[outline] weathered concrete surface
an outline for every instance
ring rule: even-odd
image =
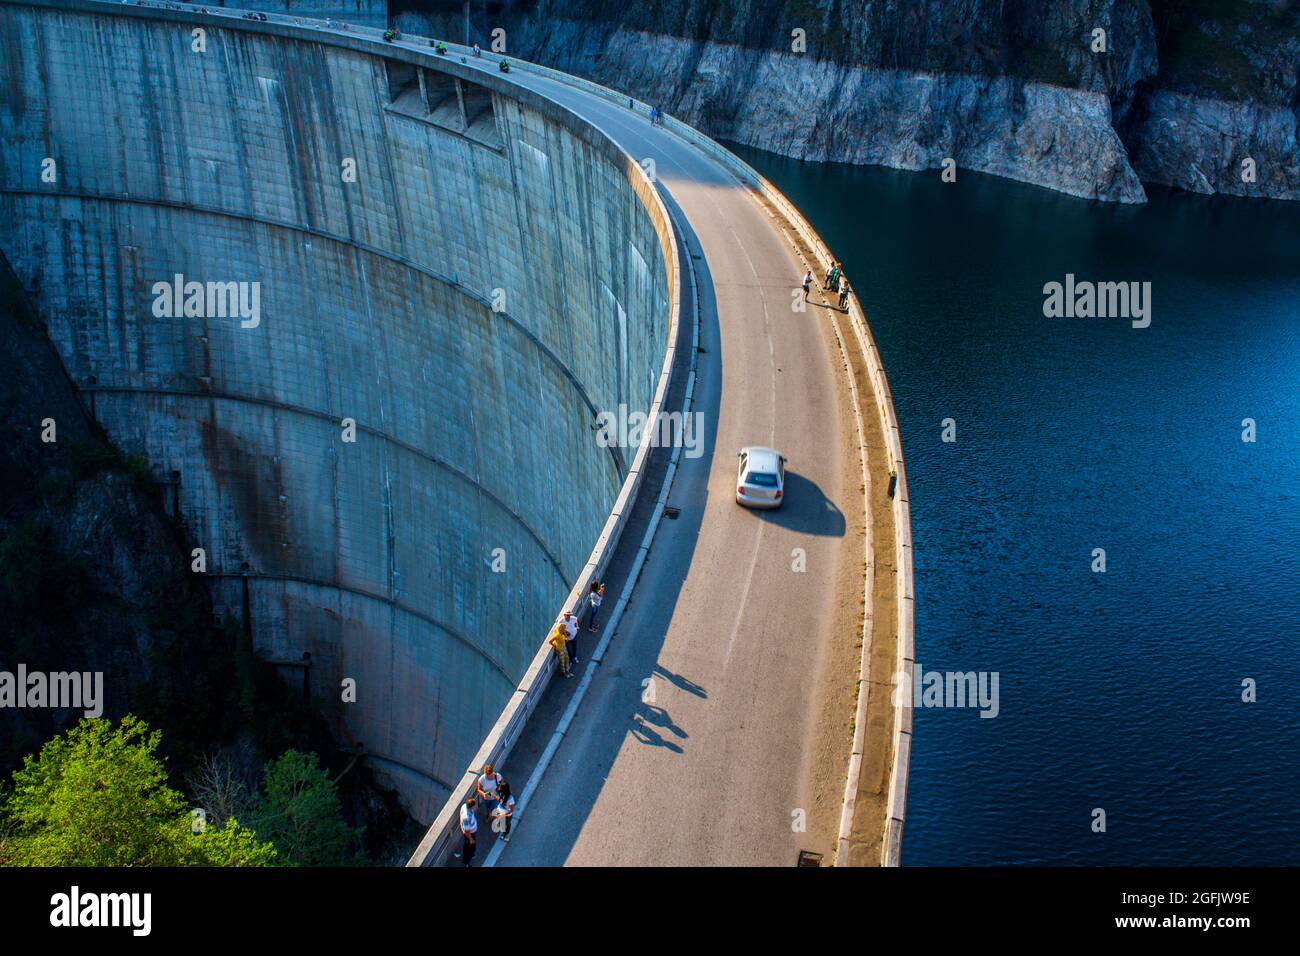
[[[598,449],[589,430],[597,408],[648,408],[664,352],[669,298],[663,244],[669,231],[651,215],[630,161],[573,115],[491,76],[456,86],[454,63],[430,63],[423,77],[409,65],[428,56],[288,27],[206,18],[207,52],[190,47],[196,15],[74,2],[59,5],[0,3],[0,245],[40,307],[71,376],[95,394],[98,417],[121,448],[146,454],[160,472],[180,471],[182,509],[202,544],[217,606],[239,615],[246,601],[259,651],[285,661],[310,653],[312,693],[341,736],[361,742],[419,819],[428,819],[502,707],[609,514],[632,452]],[[177,274],[192,280],[260,283],[260,324],[244,329],[238,318],[154,317],[154,284]],[[344,678],[356,679],[356,704],[339,701]],[[495,548],[504,549],[505,574],[489,570]],[[357,422],[356,442],[343,441],[343,418]],[[46,157],[56,161],[57,180],[41,179]],[[356,182],[345,182],[343,162],[356,160]]]

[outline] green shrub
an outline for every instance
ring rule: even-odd
[[[52,866],[270,865],[277,858],[274,847],[257,841],[253,833],[232,819],[220,827],[205,827],[194,833],[193,819],[182,795],[168,786],[166,770],[156,753],[162,735],[129,715],[116,727],[108,720],[83,718],[76,727],[46,743],[36,757],[28,757],[13,777],[14,790],[5,802],[4,816],[11,830],[3,843],[3,862],[9,865]]]

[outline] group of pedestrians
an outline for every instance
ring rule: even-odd
[[[849,285],[838,261],[832,261],[831,267],[826,274],[825,290],[839,293],[839,306],[840,310],[846,310],[849,296]]]
[[[495,772],[492,764],[486,764],[476,782],[474,795],[467,799],[460,809],[459,825],[462,836],[462,851],[456,855],[466,867],[471,867],[477,848],[480,806],[486,814],[488,823],[504,842],[509,842],[511,825],[516,805],[516,801],[508,781],[499,773]]]
[[[548,640],[558,659],[561,673],[564,677],[575,677],[573,666],[581,662],[578,653],[578,636],[581,630],[581,622],[571,611],[566,610]],[[596,622],[604,597],[605,587],[603,583],[592,580],[584,602],[587,613],[587,630],[594,633],[597,629]]]
[[[470,866],[476,851],[480,812],[484,812],[490,824],[504,842],[508,842],[515,808],[515,800],[508,781],[488,763],[476,781],[475,792],[460,808],[459,825],[462,836],[462,849],[456,856],[466,867]],[[578,656],[578,638],[581,628],[580,619],[567,609],[548,641],[555,650],[563,677],[574,677],[573,666],[581,662]],[[597,631],[597,621],[605,593],[605,584],[592,580],[583,604],[586,617],[586,629],[593,633]]]
[[[849,284],[837,260],[833,262],[825,277],[824,290],[838,293],[838,309],[846,311],[849,297]],[[813,272],[809,269],[802,278],[803,297],[804,301],[808,301],[814,280]]]

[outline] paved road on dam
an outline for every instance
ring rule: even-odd
[[[857,654],[854,643],[862,573],[861,498],[856,436],[838,351],[818,295],[804,313],[792,309],[792,293],[805,271],[773,218],[723,167],[681,138],[610,102],[520,69],[511,78],[571,107],[606,131],[638,160],[652,159],[657,180],[688,225],[701,302],[701,348],[694,411],[701,413],[705,436],[700,457],[684,456],[669,501],[681,517],[663,521],[626,613],[574,722],[498,864],[503,865],[792,865],[800,848],[830,854],[838,822],[850,739]],[[789,457],[786,505],[777,512],[755,513],[735,505],[736,454],[745,445],[771,445]],[[525,733],[546,738],[554,728],[536,725]],[[587,652],[596,638],[582,635]]]

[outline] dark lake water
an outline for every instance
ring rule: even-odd
[[[1300,247],[1300,204],[1200,197],[1152,188],[1145,207],[1096,204],[964,170],[952,185],[937,174],[801,162],[733,147],[796,202],[841,260],[869,316],[893,388],[909,475],[915,548],[917,659],[924,671],[998,671],[1000,712],[985,720],[973,709],[917,709],[904,852],[905,864],[1300,864]],[[1043,285],[1069,273],[1078,280],[1151,282],[1151,326],[1134,329],[1127,318],[1045,318]],[[943,420],[954,419],[957,441],[942,442]],[[1243,419],[1256,422],[1257,441],[1243,442]],[[1105,833],[1093,832],[1094,809],[1105,810]],[[1092,570],[1097,548],[1105,550],[1106,572]],[[1257,701],[1243,702],[1246,680],[1255,681]]]

